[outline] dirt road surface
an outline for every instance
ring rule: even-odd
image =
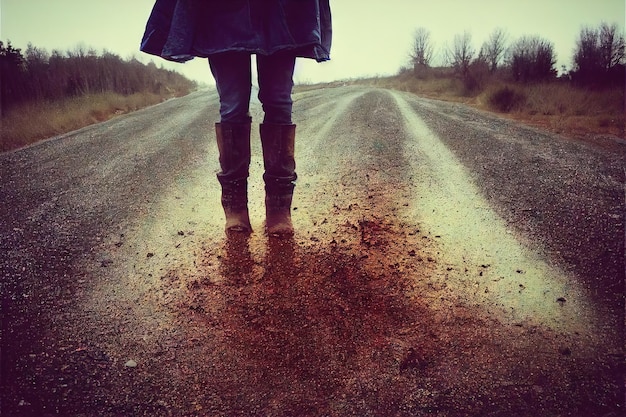
[[[254,133],[249,203],[254,231],[250,238],[225,237],[216,174],[219,168],[213,126],[219,111],[215,92],[203,91],[0,156],[0,267],[2,291],[1,416],[619,416],[623,415],[625,146],[609,141],[591,145],[532,129],[460,105],[427,100],[403,93],[360,87],[341,87],[295,93],[294,119],[298,126],[296,151],[299,177],[293,209],[296,236],[282,241],[263,234],[262,160],[257,128]],[[261,120],[260,105],[253,103],[253,118]]]

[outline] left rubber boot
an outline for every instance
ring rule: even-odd
[[[291,236],[294,232],[291,216],[291,207],[295,183],[297,178],[294,152],[295,148],[295,135],[296,125],[279,125],[264,123],[259,126],[262,146],[265,172],[263,176],[266,194],[265,200],[266,208],[266,230],[269,236]]]
[[[250,147],[250,131],[251,123],[234,124],[230,123],[216,123],[215,126],[221,171],[217,174],[222,190],[221,202],[224,210],[226,222],[225,227],[226,233],[235,232],[250,233],[252,230],[248,213],[247,184],[251,154]]]

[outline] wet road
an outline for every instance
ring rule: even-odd
[[[2,318],[2,415],[295,415],[299,416],[432,415],[452,416],[515,415],[618,415],[623,398],[621,377],[624,277],[624,150],[606,150],[529,128],[459,105],[421,99],[401,93],[358,87],[343,87],[295,93],[294,120],[298,127],[296,151],[299,177],[293,212],[295,238],[277,241],[263,235],[262,161],[258,133],[254,131],[250,189],[252,237],[225,239],[219,202],[217,150],[211,126],[218,113],[215,92],[199,92],[19,151],[0,155]],[[261,119],[260,106],[254,104],[253,119]]]

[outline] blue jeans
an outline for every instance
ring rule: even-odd
[[[209,56],[209,65],[216,82],[216,86],[220,99],[220,112],[221,122],[232,123],[248,123],[250,119],[249,110],[251,90],[251,54],[247,52],[225,52]],[[288,52],[280,52],[270,55],[256,55],[259,90],[258,97],[265,112],[263,123],[286,125],[291,124],[293,76],[296,56]]]

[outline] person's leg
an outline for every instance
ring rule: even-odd
[[[293,72],[295,64],[295,56],[283,53],[266,56],[257,56],[257,64],[259,84],[259,97],[265,113],[264,122],[260,127],[265,171],[264,176],[266,195],[266,227],[269,235],[292,235],[294,231],[292,226],[290,209],[296,179],[294,150],[295,146],[295,125],[291,123],[292,101],[291,96],[293,85]]]
[[[293,75],[296,57],[288,52],[280,52],[269,56],[257,55],[257,65],[259,89],[258,97],[262,104],[265,115],[263,123],[288,125],[292,123],[291,117],[292,113],[292,103]]]
[[[219,159],[221,170],[217,175],[222,189],[221,203],[224,209],[226,220],[226,232],[233,231],[250,232],[251,228],[247,205],[247,180],[249,173],[250,157],[250,139],[251,119],[249,115],[249,105],[251,89],[251,82],[250,55],[246,53],[224,53],[210,56],[209,61],[211,71],[215,79],[217,89],[220,99],[220,122],[215,124],[216,136],[219,152]]]
[[[249,53],[243,52],[227,52],[211,55],[208,59],[211,71],[216,82],[216,86],[220,100],[220,112],[221,122],[226,123],[248,123],[250,120],[249,110],[251,89],[251,57]]]

